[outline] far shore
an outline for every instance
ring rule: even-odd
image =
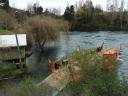
[[[105,27],[101,28],[97,27],[98,28],[90,27],[86,27],[88,28],[85,27],[83,28],[82,28],[70,30],[72,32],[76,31],[83,32],[87,32],[100,31],[128,31],[128,28],[123,28],[111,27],[107,27],[103,28]]]

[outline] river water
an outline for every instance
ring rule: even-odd
[[[44,56],[44,54],[40,54],[40,50],[37,49],[39,48],[33,48],[34,51],[34,55],[30,57],[27,61],[28,62],[28,66],[32,71],[31,75],[29,77],[30,79],[31,77],[33,81],[37,83],[38,82],[39,82],[49,75],[50,73],[50,71],[47,64],[47,59],[50,58],[54,60],[56,60],[63,57],[68,56],[76,47],[80,46],[81,49],[85,49],[94,48],[101,45],[103,41],[105,43],[104,45],[104,49],[115,48],[119,48],[121,43],[122,47],[122,51],[123,50],[122,54],[120,58],[120,65],[118,73],[122,75],[122,74],[127,77],[128,77],[128,32],[121,31],[119,32],[113,31],[115,32],[107,31],[100,31],[98,32],[71,32],[67,33],[69,34],[68,36],[63,33],[61,33],[60,39],[58,42],[54,43],[46,44],[51,47],[46,47],[46,51]],[[10,83],[10,82],[6,81],[1,85],[9,85]]]
[[[108,31],[101,31],[97,32],[69,32],[68,35],[66,35],[63,33],[60,34],[60,39],[59,41],[55,43],[51,43],[47,44],[45,55],[39,55],[38,51],[36,49],[35,53],[35,54],[37,54],[28,61],[33,61],[30,64],[30,66],[35,64],[34,68],[35,68],[38,70],[35,72],[34,70],[34,74],[31,76],[36,75],[38,77],[39,74],[42,78],[40,79],[42,79],[51,73],[47,65],[47,59],[49,58],[53,60],[56,60],[67,56],[72,52],[73,52],[79,45],[81,49],[85,49],[96,48],[98,46],[100,46],[104,41],[104,50],[106,50],[110,48],[120,48],[120,44],[122,48],[122,54],[121,54],[119,62],[120,66],[118,71],[120,76],[121,75],[123,74],[123,75],[128,77],[128,32],[120,31],[116,32],[115,30],[114,32]],[[39,63],[37,63],[35,62],[39,61]],[[38,68],[37,68],[37,64],[38,64]],[[39,48],[35,48],[37,49]],[[40,60],[39,58],[40,56]]]
[[[68,54],[73,51],[76,47],[80,46],[83,50],[84,49],[94,48],[101,45],[103,41],[105,43],[104,46],[104,50],[111,48],[119,48],[121,44],[122,48],[122,52],[123,51],[121,56],[120,57],[120,64],[119,73],[120,75],[124,74],[123,75],[128,77],[128,32],[120,31],[121,32],[117,31],[119,32],[113,31],[115,32],[107,31],[101,31],[97,32],[79,32],[69,33],[69,35],[66,39],[64,35],[61,35],[61,38],[59,43],[59,47],[58,58]]]

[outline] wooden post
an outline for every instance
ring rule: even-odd
[[[17,46],[17,49],[19,53],[19,63],[21,64],[22,63],[21,58],[21,52],[19,46],[18,38],[17,34],[15,34]]]

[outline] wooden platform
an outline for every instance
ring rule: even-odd
[[[50,75],[44,80],[37,85],[38,87],[42,87],[44,89],[42,89],[44,92],[44,96],[56,96],[62,89],[66,87],[66,86],[71,80],[71,73],[69,67],[70,66],[66,66],[64,67],[59,69],[58,72],[54,73],[53,73]],[[73,71],[74,74],[78,72],[79,70],[80,72],[80,68],[79,68],[75,66],[73,66],[73,69],[74,73]]]

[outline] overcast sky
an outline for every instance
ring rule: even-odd
[[[68,3],[69,5],[74,4],[77,2],[82,0],[10,0],[8,1],[10,1],[10,5],[14,7],[22,9],[26,9],[27,5],[32,3],[39,2],[40,5],[44,8],[60,8],[62,13],[63,13],[63,12],[65,9]],[[106,7],[106,0],[92,0],[94,6],[98,4],[100,4],[105,11]],[[87,1],[85,0],[83,0],[83,1]]]

